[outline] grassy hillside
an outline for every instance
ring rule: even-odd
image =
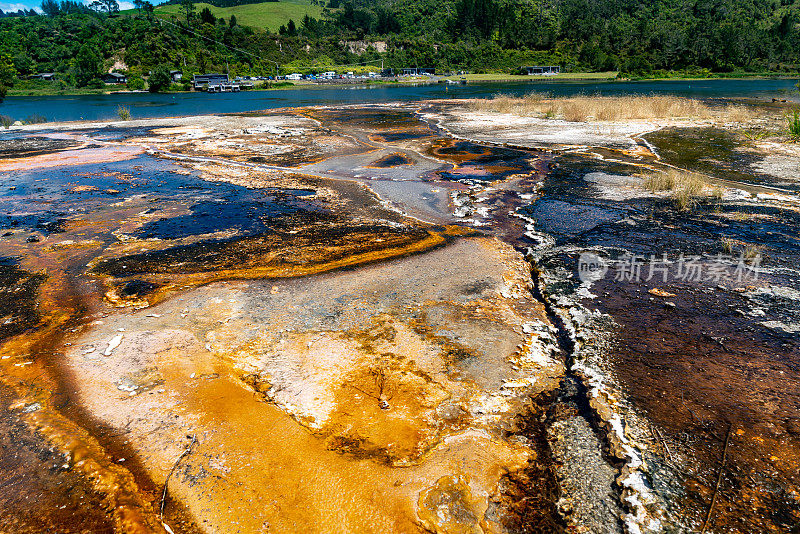
[[[234,14],[239,24],[256,28],[265,29],[276,32],[281,25],[286,25],[291,18],[298,26],[303,17],[307,14],[315,18],[320,18],[322,13],[322,6],[312,5],[309,0],[282,0],[278,2],[268,2],[220,8],[206,3],[196,3],[195,8],[198,13],[206,7],[217,17],[222,17],[227,20]],[[159,16],[180,15],[180,5],[171,4],[156,7],[155,14]]]

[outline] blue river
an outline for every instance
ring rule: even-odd
[[[118,106],[128,107],[133,118],[148,118],[242,112],[299,106],[356,104],[455,98],[486,98],[500,93],[517,96],[533,93],[567,96],[579,94],[622,95],[667,94],[698,98],[727,98],[736,97],[763,98],[777,97],[798,101],[797,79],[750,79],[740,80],[712,79],[627,82],[581,82],[551,81],[471,83],[467,85],[428,84],[422,85],[392,85],[388,84],[345,87],[316,86],[277,90],[211,94],[205,93],[154,94],[144,93],[125,93],[102,95],[9,97],[0,105],[0,114],[22,121],[36,113],[50,121],[96,120],[111,120],[116,118]]]

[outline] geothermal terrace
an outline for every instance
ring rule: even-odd
[[[1,527],[9,532],[338,532],[514,533],[519,532],[786,532],[800,521],[800,238],[800,149],[775,133],[782,109],[765,106],[641,98],[591,108],[588,99],[457,101],[371,106],[297,108],[258,113],[101,123],[60,123],[13,128],[0,141],[0,291]]]

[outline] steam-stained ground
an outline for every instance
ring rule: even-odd
[[[77,532],[91,523],[121,531],[252,532],[383,532],[680,531],[785,531],[800,522],[797,479],[798,423],[798,220],[795,146],[754,132],[775,130],[775,110],[681,104],[676,109],[704,110],[702,119],[651,117],[623,122],[565,115],[566,103],[545,114],[460,102],[388,106],[297,109],[266,113],[97,124],[43,125],[15,131],[0,141],[1,257],[5,317],[2,331],[3,426],[15,455],[3,459],[2,487],[49,496],[37,510],[6,492],[1,515],[18,531],[38,532],[42,523]],[[579,258],[588,251],[602,259],[608,272],[582,281]],[[684,259],[691,256],[700,276],[686,278]],[[658,277],[647,275],[653,257],[663,259]],[[623,271],[634,254],[642,269]],[[38,453],[27,477],[21,465]]]

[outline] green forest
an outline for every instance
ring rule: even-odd
[[[96,0],[88,6],[71,0],[44,0],[41,13],[30,11],[0,14],[0,92],[33,83],[24,78],[43,71],[56,73],[54,84],[58,89],[103,87],[99,76],[113,68],[129,75],[130,88],[142,88],[150,73],[162,75],[150,81],[151,90],[165,90],[171,84],[162,74],[172,69],[182,70],[185,80],[193,73],[229,70],[232,75],[272,75],[325,69],[331,65],[367,65],[397,69],[416,66],[446,71],[511,72],[526,64],[554,64],[569,72],[616,71],[627,77],[702,76],[737,73],[795,73],[798,69],[800,0],[490,0],[310,0],[322,8],[320,18],[305,15],[272,31],[240,24],[235,16],[217,17],[207,7],[199,11],[191,0],[176,0],[179,9],[170,15],[159,15],[150,2],[136,0],[136,9],[120,13],[116,0]],[[258,9],[258,4],[220,0],[219,7],[237,6]]]

